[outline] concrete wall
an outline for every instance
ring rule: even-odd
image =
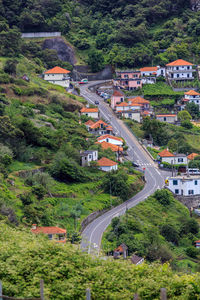
[[[78,81],[84,78],[86,78],[90,81],[103,80],[108,80],[113,78],[113,74],[114,72],[111,66],[109,65],[107,65],[102,71],[95,73],[91,73],[88,67],[89,66],[75,66],[73,72],[72,71],[72,76],[75,81]]]
[[[31,33],[22,33],[22,38],[40,38],[53,37],[57,37],[61,36],[61,32],[35,32]]]

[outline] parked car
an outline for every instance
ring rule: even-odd
[[[139,165],[137,163],[133,162],[132,161],[132,165],[135,167],[139,167]]]
[[[81,84],[87,84],[88,83],[88,79],[86,78],[84,79],[83,79],[78,83]]]
[[[95,103],[97,105],[99,105],[99,101],[96,100]]]

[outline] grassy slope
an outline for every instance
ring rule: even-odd
[[[169,206],[164,206],[159,203],[154,197],[150,196],[147,200],[139,204],[135,207],[131,209],[127,212],[126,216],[121,217],[122,222],[124,225],[127,221],[128,226],[130,225],[132,236],[135,241],[144,241],[149,229],[158,230],[164,224],[169,224],[173,226],[178,232],[180,229],[180,220],[189,218],[189,213],[188,209],[177,200],[174,197]],[[199,262],[199,258],[193,259],[187,256],[185,252],[186,248],[193,245],[193,241],[192,237],[188,238],[184,237],[179,241],[179,246],[176,246],[169,242],[167,242],[162,236],[162,243],[168,245],[173,254],[173,258],[176,262],[176,267],[178,270],[191,271],[195,271],[197,267]],[[103,237],[103,247],[104,251],[111,251],[120,244],[115,238],[113,242],[107,240],[106,236],[107,237],[111,231],[111,226],[109,226]]]

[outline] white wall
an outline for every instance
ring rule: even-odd
[[[85,115],[89,117],[91,117],[95,119],[98,119],[99,115],[98,116],[98,112],[86,112],[88,113],[84,112],[82,113],[81,114],[81,115]]]
[[[156,119],[162,122],[172,123],[176,123],[174,122],[177,121],[177,116],[171,116],[173,117],[169,116],[164,117],[166,116],[162,116],[160,117],[156,116]]]
[[[107,138],[103,139],[97,142],[103,143],[101,142],[105,141],[112,144],[119,146],[122,146],[123,144],[123,142],[119,140],[117,140],[110,138]]]
[[[139,112],[138,113],[134,113],[124,112],[126,113],[122,113],[122,116],[125,118],[134,120],[140,123],[141,121],[141,116]]]
[[[172,164],[185,164],[186,166],[187,162],[187,157],[179,157],[173,156],[175,157],[163,157],[161,158],[162,162],[166,162]],[[183,160],[183,162],[180,161],[179,163],[178,159],[179,159],[182,158]]]
[[[174,157],[174,163],[177,164],[185,164],[186,166],[188,159],[187,161],[187,157]],[[183,161],[184,162],[179,161],[181,158]]]
[[[67,87],[68,88],[70,83],[70,79],[66,79],[64,78],[69,77],[68,75],[64,74],[44,74],[44,80],[45,80],[51,83],[65,87]]]
[[[115,166],[100,166],[99,168],[103,171],[108,172],[113,170],[117,170],[118,169],[118,165],[113,165]]]
[[[184,178],[179,178],[173,177],[175,178],[168,178],[168,183],[169,181],[168,187],[174,194],[187,196],[192,195],[198,195],[200,194],[200,178],[198,177],[194,179],[191,179],[186,177],[183,179]],[[190,195],[189,192],[190,191],[193,191],[193,194],[190,192]]]

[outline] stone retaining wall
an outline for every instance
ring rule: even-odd
[[[34,32],[32,33],[22,33],[21,37],[24,38],[40,38],[55,37],[59,37],[61,36],[61,32]]]

